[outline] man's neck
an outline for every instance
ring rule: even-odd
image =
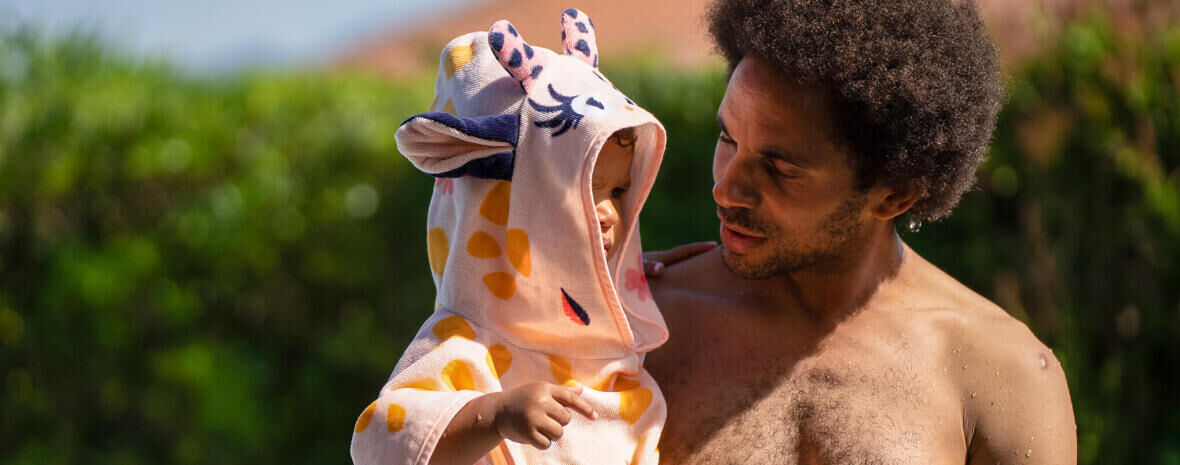
[[[757,292],[775,302],[776,307],[801,312],[824,326],[834,325],[861,309],[883,283],[896,276],[903,262],[905,248],[890,222],[877,226],[865,237],[857,240],[862,246],[850,249],[833,261],[822,265],[761,281],[754,281]]]

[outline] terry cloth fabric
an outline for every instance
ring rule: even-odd
[[[600,415],[594,422],[575,413],[562,438],[545,451],[506,441],[483,459],[485,463],[544,464],[657,464],[657,445],[667,410],[658,386],[642,366],[645,353],[666,342],[667,328],[648,290],[642,268],[638,215],[655,179],[666,142],[661,123],[617,90],[599,71],[593,25],[583,13],[572,8],[562,13],[563,54],[528,45],[510,23],[500,20],[487,32],[470,33],[452,40],[443,51],[432,111],[408,118],[397,131],[398,148],[418,169],[437,177],[429,210],[427,237],[429,260],[437,290],[436,311],[420,329],[378,397],[357,419],[351,452],[355,464],[427,464],[451,418],[468,402],[483,393],[501,391],[535,381],[584,385],[583,396]],[[613,132],[636,127],[637,138],[631,171],[632,187],[623,195],[621,215],[627,228],[615,258],[608,262],[601,244],[600,226],[593,203],[591,179],[598,152]]]

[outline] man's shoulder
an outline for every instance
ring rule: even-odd
[[[961,345],[970,345],[989,352],[1000,352],[992,355],[1030,349],[1047,350],[1025,323],[1014,317],[1007,311],[962,283],[916,254],[911,252],[910,259],[916,262],[913,270],[905,276],[905,285],[916,298],[916,304],[930,319],[932,323],[939,325],[950,341],[957,341]]]
[[[925,304],[920,311],[932,331],[941,335],[942,347],[939,356],[963,402],[966,433],[972,441],[972,455],[988,453],[983,449],[1025,450],[1031,448],[1027,441],[1038,434],[1024,434],[1030,427],[1039,426],[1046,436],[1058,436],[1049,448],[1068,455],[1069,435],[1073,433],[1073,419],[1064,372],[1053,353],[1025,323],[932,265],[913,254],[921,263],[908,284],[921,294]],[[981,437],[990,438],[990,442],[977,440]]]
[[[917,319],[933,326],[932,330],[942,335],[945,342],[954,354],[976,353],[980,356],[998,362],[1048,352],[1047,348],[1033,333],[1027,325],[993,302],[968,287],[911,251],[907,257],[913,266],[898,278],[905,294],[912,300]]]
[[[649,278],[649,283],[654,294],[660,297],[673,298],[677,296],[698,296],[714,292],[722,287],[719,280],[733,276],[725,269],[721,259],[721,254],[719,246],[675,264],[667,266],[659,276]]]

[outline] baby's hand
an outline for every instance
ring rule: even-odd
[[[669,250],[663,251],[651,251],[643,253],[643,263],[645,275],[649,277],[656,277],[661,276],[665,267],[688,259],[715,248],[718,243],[710,241],[692,243],[681,245]]]
[[[535,382],[497,393],[498,401],[495,422],[496,430],[503,438],[517,442],[530,445],[543,450],[562,437],[564,426],[568,424],[571,418],[570,408],[592,420],[598,419],[595,411],[581,396],[582,385],[571,387],[542,382]]]

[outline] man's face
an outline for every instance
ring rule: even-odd
[[[721,238],[724,262],[731,271],[747,279],[763,279],[787,273],[833,265],[860,243],[864,224],[871,217],[866,208],[866,196],[854,188],[855,174],[846,154],[839,148],[830,104],[821,92],[798,85],[788,77],[755,59],[746,57],[734,69],[718,114],[721,131],[715,153],[713,172],[715,183],[713,194],[721,221]]]

